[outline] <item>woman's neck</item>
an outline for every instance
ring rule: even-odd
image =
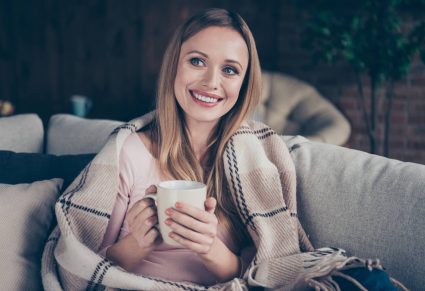
[[[196,157],[198,161],[202,162],[204,158],[207,148],[209,142],[209,138],[212,132],[215,128],[217,124],[205,123],[197,123],[191,126],[188,123],[188,130],[190,141]]]

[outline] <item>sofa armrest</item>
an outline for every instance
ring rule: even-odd
[[[423,259],[425,255],[425,165],[403,162],[333,145],[309,141],[302,139],[298,143],[293,139],[286,139],[297,170],[297,196],[300,219],[315,247],[334,246],[343,248],[353,255],[366,258],[380,258],[390,274],[414,290],[419,290],[425,283],[423,273],[425,266]]]

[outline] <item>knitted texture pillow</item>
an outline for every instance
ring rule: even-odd
[[[54,205],[62,184],[62,179],[53,179],[51,180],[38,181],[30,184],[20,184],[16,185],[0,184],[0,232],[2,235],[0,237],[0,280],[2,286],[2,290],[42,290],[40,270],[42,252],[46,240],[50,232],[54,216]]]

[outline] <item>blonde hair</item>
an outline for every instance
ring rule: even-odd
[[[207,184],[208,195],[217,199],[216,214],[219,220],[230,232],[238,244],[244,244],[249,237],[246,231],[242,232],[241,222],[228,189],[223,164],[223,155],[226,144],[230,138],[240,126],[242,122],[255,108],[259,102],[261,86],[261,76],[260,65],[254,39],[250,30],[245,22],[238,14],[222,9],[208,9],[193,16],[177,29],[165,52],[158,82],[155,119],[150,128],[151,139],[153,143],[153,154],[158,158],[161,170],[169,176],[175,179],[180,179],[202,181]],[[238,32],[244,40],[248,48],[249,58],[247,69],[237,102],[231,110],[220,119],[216,128],[210,135],[207,151],[209,155],[204,166],[197,160],[191,147],[182,109],[178,105],[174,92],[174,81],[176,77],[179,58],[182,44],[201,30],[211,26],[228,27]]]

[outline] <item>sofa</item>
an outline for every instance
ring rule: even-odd
[[[423,290],[425,283],[425,166],[386,158],[343,147],[312,141],[300,136],[282,136],[289,149],[297,170],[297,195],[300,220],[315,247],[334,246],[343,248],[350,254],[366,258],[379,258],[390,275],[404,283],[410,290]],[[51,117],[49,123],[44,125],[36,114],[23,114],[0,119],[0,229],[2,235],[0,239],[0,280],[2,290],[42,290],[40,274],[40,259],[45,241],[55,222],[53,207],[58,196],[101,148],[114,128],[123,123],[118,121],[86,119],[66,114],[58,114]]]

